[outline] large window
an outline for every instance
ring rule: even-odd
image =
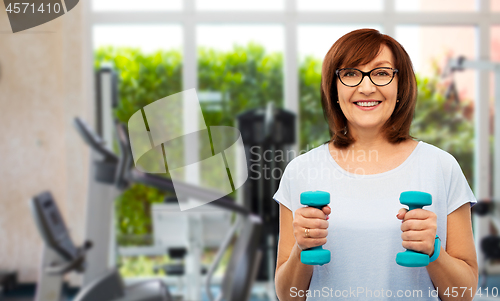
[[[341,1],[319,0],[263,0],[255,1],[209,0],[145,0],[141,1],[93,0],[91,13],[93,41],[96,60],[111,61],[116,67],[121,66],[124,104],[115,111],[123,122],[141,106],[168,95],[192,88],[197,88],[206,125],[233,125],[237,114],[272,102],[297,114],[297,150],[308,150],[329,139],[328,128],[323,117],[320,100],[321,62],[334,42],[345,33],[361,27],[375,28],[396,38],[408,52],[414,65],[419,85],[419,99],[412,134],[451,153],[458,159],[473,189],[478,193],[474,178],[480,170],[474,167],[474,155],[475,109],[485,89],[493,90],[492,82],[486,84],[481,73],[470,69],[447,77],[442,76],[447,59],[465,55],[466,59],[500,61],[500,1],[466,0],[363,0]],[[154,198],[161,200],[162,196],[153,194]],[[202,179],[207,174],[197,173]],[[478,196],[490,195],[483,191]],[[140,228],[145,233],[151,229]]]

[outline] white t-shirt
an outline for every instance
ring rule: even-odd
[[[395,260],[398,252],[403,252],[401,233],[401,221],[395,217],[401,207],[409,208],[398,201],[402,191],[422,191],[432,194],[432,205],[422,208],[434,212],[437,216],[437,235],[441,238],[442,246],[446,251],[447,216],[462,205],[469,202],[472,206],[477,202],[457,161],[452,155],[430,144],[420,141],[409,157],[399,167],[383,173],[367,175],[361,175],[344,170],[334,160],[328,150],[328,144],[324,144],[292,160],[285,169],[278,189],[273,198],[293,212],[304,205],[299,204],[301,192],[319,190],[329,192],[331,196],[329,224],[327,242],[323,248],[331,251],[331,262],[322,266],[315,266],[308,292],[291,288],[290,295],[295,296],[309,293],[308,300],[439,300],[427,271],[425,267],[404,267],[397,264]],[[363,153],[347,153],[360,163]],[[369,162],[376,160],[374,153]],[[365,160],[369,160],[369,154],[365,154]]]

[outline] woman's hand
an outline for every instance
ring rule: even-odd
[[[298,245],[301,250],[307,249],[318,246],[324,245],[327,241],[328,230],[327,229],[329,224],[328,220],[328,216],[331,212],[331,208],[327,205],[322,208],[322,210],[312,207],[304,207],[300,208],[295,211],[295,217],[293,221],[293,233]]]
[[[434,252],[434,247],[437,225],[437,217],[435,213],[424,209],[414,209],[410,211],[404,208],[403,208],[398,211],[397,218],[402,220],[401,230],[403,231],[401,238],[403,239],[402,246],[406,249],[426,254],[432,256]]]

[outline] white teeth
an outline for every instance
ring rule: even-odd
[[[368,107],[375,106],[380,102],[357,102],[356,104],[359,106]]]

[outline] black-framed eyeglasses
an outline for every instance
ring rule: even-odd
[[[342,83],[346,86],[353,87],[358,86],[363,80],[365,76],[368,76],[370,80],[374,85],[379,86],[384,86],[390,84],[398,70],[393,68],[385,67],[379,67],[367,72],[364,72],[358,69],[354,68],[344,68],[336,70],[336,74],[339,78]]]

